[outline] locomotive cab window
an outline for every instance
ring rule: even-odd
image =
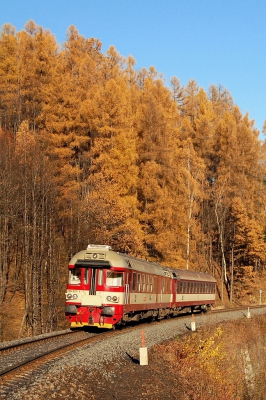
[[[100,269],[98,271],[98,285],[103,285],[103,271],[104,270]]]
[[[111,271],[107,271],[107,275],[106,284],[109,286],[123,286],[123,273],[119,273]]]
[[[69,270],[69,283],[72,284],[80,284],[81,282],[81,268],[79,268],[75,267],[75,268]]]
[[[88,284],[89,269],[87,267],[84,272],[84,284]]]

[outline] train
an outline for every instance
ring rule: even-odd
[[[215,304],[216,286],[216,279],[209,273],[177,269],[161,265],[157,263],[140,259],[112,250],[111,246],[89,244],[86,249],[79,252],[73,256],[68,265],[68,280],[66,292],[66,305],[65,312],[66,318],[70,325],[70,329],[86,327],[93,327],[111,329],[144,319],[159,320],[165,318],[172,317],[184,312],[206,312]]]

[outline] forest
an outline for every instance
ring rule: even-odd
[[[171,84],[167,86],[165,77],[153,67],[136,69],[136,61],[132,56],[124,57],[112,46],[104,53],[99,39],[82,37],[74,26],[69,27],[65,41],[60,47],[52,33],[30,20],[19,33],[10,23],[2,26],[0,38],[0,340],[34,335],[59,329],[64,325],[64,303],[68,261],[76,252],[85,248],[89,243],[110,245],[114,249],[177,268],[211,272],[217,279],[217,296],[221,304],[236,304],[258,302],[259,290],[266,299],[265,269],[266,263],[266,196],[266,145],[248,114],[243,115],[226,87],[210,84],[207,92],[192,79],[183,87],[177,77],[172,77]]]

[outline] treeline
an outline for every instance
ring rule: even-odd
[[[226,88],[211,85],[207,93],[192,80],[184,88],[175,76],[171,81],[171,88],[167,87],[163,76],[153,67],[136,71],[134,58],[121,56],[113,46],[103,55],[100,40],[83,38],[73,26],[68,29],[66,42],[60,48],[51,32],[29,21],[20,33],[10,24],[3,25],[0,40],[0,282],[1,336],[12,319],[19,320],[18,334],[34,334],[58,328],[58,308],[63,304],[68,260],[76,252],[91,243],[108,244],[118,250],[173,266],[211,272],[218,278],[220,299],[241,299],[265,268],[266,251],[265,238],[265,144],[259,140],[259,133],[248,115],[242,115]],[[18,317],[12,306],[13,303],[22,306]]]

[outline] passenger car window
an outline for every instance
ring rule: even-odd
[[[145,292],[145,275],[142,275],[142,291]]]
[[[136,289],[140,292],[141,278],[141,276],[138,272],[138,289]]]
[[[107,274],[106,284],[109,286],[123,286],[123,273],[119,273],[111,271],[108,271]]]
[[[150,276],[150,292],[154,291],[153,290],[153,278],[154,277]]]
[[[132,286],[132,290],[135,291],[137,286],[137,278],[136,280],[137,277],[135,272],[133,272],[133,279]]]

